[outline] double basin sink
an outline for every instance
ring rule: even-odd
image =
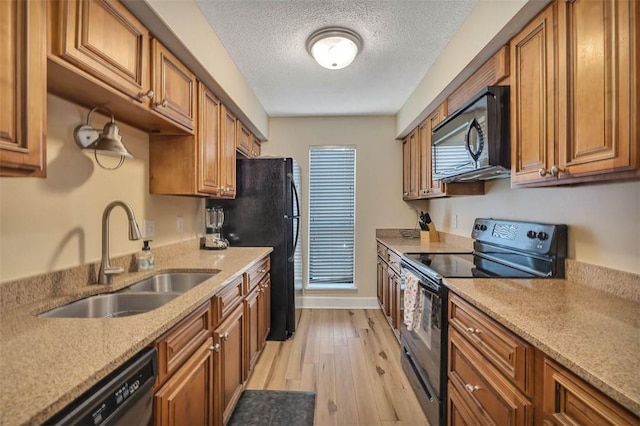
[[[115,293],[96,295],[82,299],[40,314],[39,317],[62,318],[105,318],[131,316],[151,311],[167,303],[212,277],[220,271],[218,270],[210,273],[186,272],[179,272],[158,274],[135,283]]]

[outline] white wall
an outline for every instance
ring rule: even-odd
[[[302,185],[304,192],[301,209],[303,224],[308,223],[308,192],[309,147],[315,145],[350,145],[356,147],[356,277],[357,292],[322,293],[328,295],[376,297],[376,253],[375,230],[379,228],[397,228],[411,226],[415,223],[415,212],[401,199],[402,189],[402,153],[401,144],[394,140],[395,121],[393,117],[314,117],[310,118],[270,118],[270,141],[262,145],[262,154],[294,157],[302,168]],[[305,231],[303,235],[304,273],[306,282],[306,256],[308,252],[307,236]]]
[[[152,195],[148,194],[148,135],[127,125],[120,125],[124,143],[136,158],[127,160],[119,170],[107,171],[97,167],[92,156],[81,151],[73,140],[73,131],[76,126],[85,122],[88,110],[49,94],[48,98],[47,155],[48,175],[46,179],[0,177],[0,282],[36,275],[99,260],[101,253],[101,219],[104,208],[110,201],[121,200],[131,204],[141,228],[143,219],[155,220],[155,235],[151,247],[193,238],[203,229],[203,201],[193,198]],[[128,241],[126,214],[117,207],[111,214],[111,243],[110,252],[112,256],[135,252],[142,247],[141,241]],[[179,215],[184,217],[184,233],[176,233],[176,219]],[[107,119],[94,113],[91,125],[102,126]]]
[[[509,179],[486,183],[486,195],[441,199],[414,203],[420,208],[427,209],[439,230],[469,237],[474,219],[478,217],[490,217],[551,223],[563,223],[569,225],[569,257],[583,262],[640,274],[640,182],[613,183],[568,187],[517,189],[511,189]],[[457,215],[458,227],[453,229],[453,215]]]

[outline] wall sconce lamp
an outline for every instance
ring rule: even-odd
[[[77,127],[74,131],[74,138],[77,144],[84,150],[93,150],[95,159],[98,165],[104,169],[111,170],[115,170],[121,166],[126,158],[133,158],[133,156],[124,145],[120,134],[120,130],[115,121],[113,113],[106,107],[101,106],[91,109],[88,114],[86,123]],[[106,123],[100,134],[100,129],[93,128],[90,124],[91,116],[95,110],[101,110],[108,113],[111,117],[110,122]],[[98,154],[121,158],[115,167],[106,167],[98,160]]]

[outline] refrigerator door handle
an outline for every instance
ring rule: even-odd
[[[288,173],[287,176],[289,180],[291,187],[292,192],[294,196],[296,204],[296,213],[298,213],[291,218],[296,221],[296,232],[294,242],[291,253],[288,257],[288,260],[293,263],[294,259],[295,253],[299,239],[300,223],[300,206],[298,193],[292,173]]]

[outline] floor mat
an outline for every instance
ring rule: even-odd
[[[227,426],[247,426],[251,425],[262,426],[269,425],[314,426],[315,393],[311,392],[285,391],[259,390],[245,390],[241,396]]]

